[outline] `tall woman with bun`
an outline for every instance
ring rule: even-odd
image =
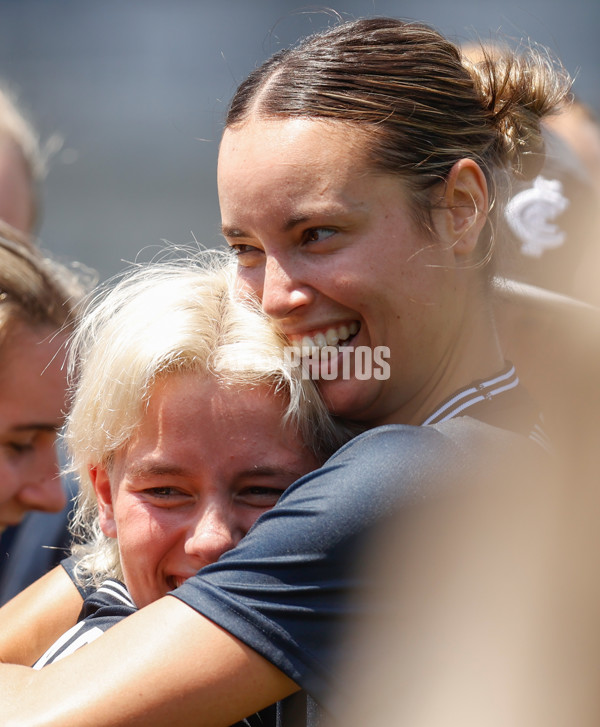
[[[368,576],[356,569],[368,538],[396,511],[465,482],[483,485],[498,462],[508,468],[521,452],[529,461],[545,454],[537,407],[520,385],[517,371],[503,358],[493,323],[489,285],[497,245],[493,226],[512,173],[527,173],[528,153],[540,150],[539,121],[568,93],[568,81],[537,53],[488,59],[478,68],[464,62],[458,48],[428,26],[382,18],[345,23],[311,37],[292,50],[280,52],[251,74],[234,95],[221,146],[218,178],[224,236],[237,255],[241,290],[256,294],[297,355],[303,353],[331,412],[367,427],[316,472],[299,480],[236,548],[165,597],[126,620],[91,645],[36,674],[12,665],[0,669],[0,694],[5,724],[85,725],[228,725],[280,699],[278,723],[315,725],[341,698],[339,676],[342,634],[379,608]]]

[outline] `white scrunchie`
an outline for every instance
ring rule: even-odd
[[[562,184],[559,180],[549,180],[539,175],[534,181],[532,186],[516,194],[506,205],[505,214],[508,225],[513,232],[522,243],[521,252],[526,256],[538,258],[547,250],[557,248],[564,244],[567,234],[553,221],[569,207],[569,200],[563,195]]]

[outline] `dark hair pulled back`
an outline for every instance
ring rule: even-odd
[[[444,178],[460,158],[473,158],[483,169],[494,201],[512,171],[523,177],[535,177],[543,147],[539,120],[565,102],[571,84],[567,75],[544,51],[528,47],[520,53],[505,51],[483,52],[480,61],[469,61],[455,44],[427,25],[388,18],[373,18],[346,22],[304,39],[298,46],[278,52],[248,76],[239,87],[231,103],[225,125],[232,127],[255,115],[261,117],[303,117],[344,122],[364,130],[366,160],[375,169],[403,176],[413,197],[413,209],[417,220],[430,226],[431,187]]]

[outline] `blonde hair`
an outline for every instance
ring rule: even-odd
[[[266,386],[287,401],[284,425],[296,427],[304,443],[322,460],[335,451],[349,437],[349,432],[332,420],[313,382],[302,378],[301,370],[291,366],[284,356],[285,341],[253,300],[240,300],[235,288],[235,269],[228,257],[212,251],[190,259],[144,266],[129,273],[112,288],[99,294],[90,304],[73,339],[73,364],[79,371],[73,404],[67,423],[65,436],[74,469],[79,475],[81,490],[73,527],[74,534],[87,543],[73,547],[73,554],[79,559],[78,570],[81,582],[97,584],[107,576],[122,577],[116,541],[105,537],[99,526],[96,498],[87,469],[94,465],[110,466],[114,453],[126,445],[144,416],[153,385],[160,377],[191,372],[229,386]]]

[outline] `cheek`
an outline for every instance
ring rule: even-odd
[[[261,299],[264,283],[264,268],[261,266],[246,268],[238,264],[236,276],[237,278],[237,285],[238,289],[243,296],[244,293],[256,295]]]
[[[236,519],[237,531],[241,537],[244,537],[252,526],[261,515],[272,508],[245,508],[243,513],[239,514]]]
[[[117,510],[116,515],[117,535],[123,568],[128,570],[143,565],[152,566],[156,564],[171,550],[175,547],[178,537],[177,517],[172,511],[148,509],[140,505],[130,508],[124,513]]]
[[[19,483],[19,479],[14,467],[9,463],[6,460],[4,453],[0,453],[0,505],[9,500],[15,495],[18,490]]]

